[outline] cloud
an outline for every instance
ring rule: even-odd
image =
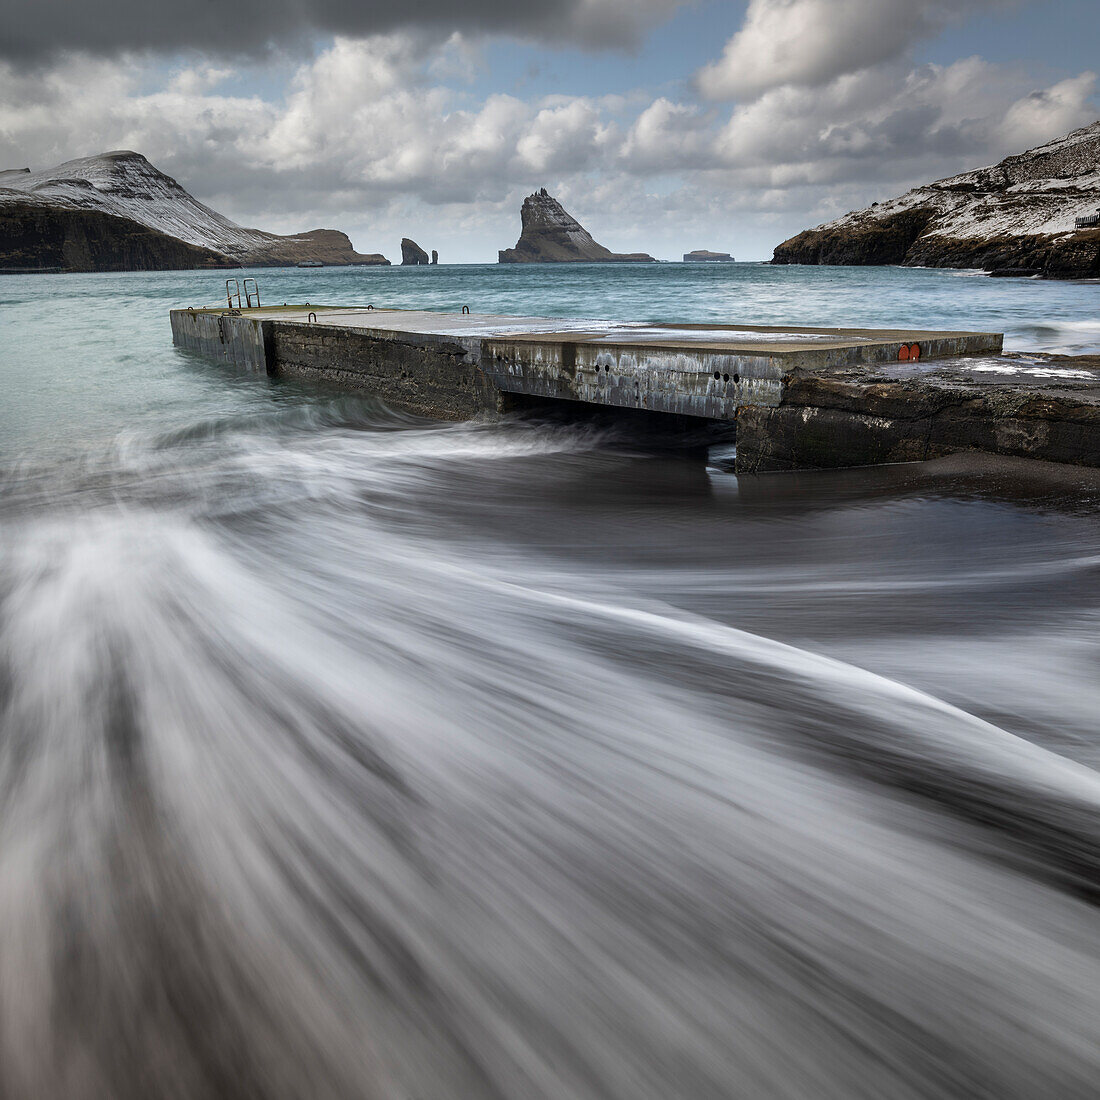
[[[603,123],[598,107],[590,100],[581,98],[565,104],[542,109],[525,125],[516,145],[516,153],[525,170],[534,178],[547,173],[557,174],[573,171],[583,171],[599,158],[601,149],[615,140],[615,127]]]
[[[727,42],[722,57],[697,73],[697,84],[703,95],[714,100],[753,97],[783,85],[819,87],[842,75],[860,71],[900,57],[912,43],[940,29],[949,20],[974,10],[995,5],[1002,0],[750,0],[742,28]]]
[[[1033,91],[1010,106],[999,129],[999,136],[1004,143],[1015,149],[1028,148],[1093,121],[1097,114],[1093,96],[1097,83],[1097,73],[1085,72],[1073,78],[1061,81],[1049,88]]]
[[[1093,120],[1095,76],[1088,72],[1037,90],[1019,70],[968,57],[946,66],[884,63],[837,77],[816,88],[782,85],[729,108],[678,101],[674,97],[558,95],[528,99],[506,94],[473,95],[461,68],[466,43],[454,39],[426,48],[419,34],[394,33],[361,40],[339,39],[310,62],[299,64],[285,90],[264,96],[232,93],[255,83],[255,72],[203,65],[170,72],[129,59],[64,58],[36,75],[0,62],[0,168],[48,165],[113,148],[136,148],[207,203],[245,224],[286,232],[327,225],[348,231],[362,251],[393,250],[403,234],[445,251],[448,258],[485,258],[516,239],[521,196],[546,185],[612,249],[669,255],[713,245],[755,255],[796,230],[921,183],[989,163]]]
[[[733,110],[716,143],[726,164],[738,165],[762,185],[772,186],[878,177],[899,178],[912,173],[931,179],[956,158],[979,157],[988,150],[1003,110],[1020,91],[1016,78],[979,58],[965,58],[948,66],[930,65],[900,69],[888,64],[839,77],[822,87],[808,88],[789,85],[771,90]]]
[[[75,51],[110,57],[141,50],[171,54],[189,49],[217,55],[260,55],[276,47],[308,46],[316,37],[363,37],[395,30],[418,30],[444,40],[454,29],[471,33],[520,36],[551,43],[567,43],[595,49],[636,45],[644,32],[671,14],[684,0],[541,0],[537,3],[516,3],[512,0],[319,0],[234,0],[230,4],[202,0],[192,3],[157,0],[33,0],[0,0],[0,56],[24,64]]]
[[[635,119],[619,151],[620,164],[630,170],[640,173],[662,174],[686,168],[697,169],[715,166],[718,162],[714,152],[713,120],[693,105],[673,102],[663,96],[646,106]]]
[[[1041,90],[1029,90],[1022,74],[971,56],[945,66],[930,64],[901,70],[890,64],[839,77],[822,88],[781,87],[733,110],[715,144],[725,163],[737,166],[757,186],[787,186],[891,180],[924,182],[990,163],[1093,121],[1098,110],[1089,97],[1097,78],[1090,72]]]

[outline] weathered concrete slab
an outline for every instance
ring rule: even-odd
[[[212,339],[206,314],[220,316],[219,337],[232,330],[231,349],[223,338],[213,353],[228,358],[239,347],[252,349],[239,360],[253,366],[258,348],[265,348],[269,372],[305,374],[353,385],[357,381],[392,391],[370,345],[424,349],[420,368],[412,352],[398,354],[406,382],[421,380],[439,396],[447,384],[428,363],[439,355],[454,368],[461,347],[463,365],[479,372],[477,387],[482,393],[517,394],[734,421],[741,406],[779,406],[787,377],[794,371],[819,371],[861,364],[894,362],[916,345],[924,358],[1000,352],[1001,334],[786,326],[640,323],[306,305],[230,311],[224,309],[173,311],[172,321],[177,343],[195,348]],[[418,401],[415,384],[406,387],[405,407],[441,407],[437,400]],[[312,339],[307,333],[335,330],[333,340]]]
[[[173,310],[170,315],[174,344],[212,358],[252,370],[267,371],[267,366],[262,321],[258,318],[245,318],[226,310],[190,310]]]

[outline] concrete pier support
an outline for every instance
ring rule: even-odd
[[[267,345],[271,335],[270,323],[259,316],[244,316],[240,310],[189,310],[172,310],[170,317],[174,344],[205,356],[249,369],[267,372],[269,365],[269,351]]]

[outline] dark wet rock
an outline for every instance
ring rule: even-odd
[[[521,235],[515,247],[499,251],[498,258],[500,263],[592,262],[656,262],[653,257],[643,253],[616,254],[594,241],[591,235],[544,189],[526,197],[521,208]]]
[[[220,253],[189,244],[130,220],[91,210],[69,210],[11,203],[0,206],[0,271],[71,271],[75,272],[186,269],[236,266],[236,262]]]
[[[907,373],[903,367],[856,367],[825,372],[793,371],[786,379],[780,406],[740,408],[737,423],[737,468],[739,472],[830,468],[925,460],[970,450],[1100,468],[1100,361],[1095,357],[1048,357],[1041,363],[1025,357],[1003,356],[989,362],[991,374],[948,363]]]
[[[431,253],[431,265],[438,265],[438,250],[433,249]]]
[[[991,166],[919,187],[898,198],[856,211],[790,238],[774,249],[773,264],[898,265],[1033,271],[1056,279],[1100,276],[1100,229],[1076,223],[1100,208],[1100,126],[1100,122]]]
[[[919,207],[883,217],[875,217],[845,225],[834,224],[803,232],[775,248],[772,262],[776,264],[845,265],[866,265],[903,264],[917,239],[926,229],[935,212],[929,208]]]
[[[401,242],[401,251],[402,255],[401,266],[429,265],[429,254],[409,238],[403,238]]]

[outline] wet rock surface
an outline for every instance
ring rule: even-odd
[[[737,469],[741,472],[842,467],[927,460],[969,450],[1100,468],[1100,356],[1007,356],[936,363],[865,366],[818,372],[795,370],[785,378],[782,402],[776,408],[746,407],[739,410],[737,425]]]

